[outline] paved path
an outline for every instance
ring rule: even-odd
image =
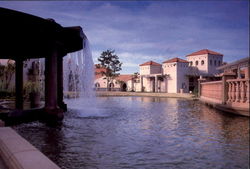
[[[159,93],[143,92],[121,92],[113,91],[115,92],[109,91],[98,91],[97,93],[96,91],[97,96],[138,96],[161,97],[165,97],[180,98],[193,99],[197,98],[192,94],[186,93]]]

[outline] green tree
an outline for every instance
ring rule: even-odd
[[[100,61],[100,66],[105,68],[105,71],[101,71],[101,74],[104,75],[107,81],[107,90],[110,90],[110,85],[109,87],[110,82],[112,82],[115,77],[119,76],[119,72],[118,74],[117,72],[123,69],[121,67],[122,63],[119,61],[119,57],[115,54],[115,50],[107,50],[102,52],[100,57],[98,59],[99,63]]]

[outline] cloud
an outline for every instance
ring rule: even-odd
[[[201,49],[207,48],[224,54],[224,61],[231,61],[236,56],[241,57],[245,57],[249,55],[248,8],[249,3],[244,1],[230,1],[226,3],[218,1],[194,1],[190,2],[178,1],[166,1],[131,2],[99,1],[60,1],[12,2],[5,2],[1,1],[0,5],[4,7],[8,7],[43,17],[48,18],[53,18],[59,23],[64,26],[71,26],[80,25],[88,37],[90,41],[93,52],[93,57],[96,62],[101,52],[107,49],[115,49],[124,64],[124,68],[134,71],[136,70],[136,64],[140,64],[150,60],[160,62],[173,57],[180,57],[185,59],[186,55]]]

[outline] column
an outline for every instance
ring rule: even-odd
[[[144,92],[143,85],[143,77],[142,74],[140,78],[142,79],[140,79],[141,85],[141,92]]]
[[[247,87],[245,88],[247,88],[246,91],[246,103],[249,103],[250,101],[249,95],[250,91],[250,82],[248,79],[246,82]]]
[[[154,83],[155,88],[155,92],[158,92],[158,79],[156,74],[155,79],[155,85]]]
[[[235,95],[236,93],[236,98],[235,102],[239,102],[240,100],[240,91],[239,90],[240,86],[239,85],[239,81],[234,82],[236,83],[236,90]]]
[[[167,94],[168,90],[167,91],[168,87],[168,85],[167,87],[168,83],[167,84],[168,80],[166,76],[164,79],[165,87],[165,91]]]
[[[232,97],[231,101],[234,102],[235,100],[235,86],[234,82],[231,82],[232,84],[231,99]]]
[[[222,92],[221,90],[222,94],[222,104],[225,104],[227,100],[228,93],[226,89],[228,89],[228,87],[226,82],[226,78],[224,75],[222,78]]]
[[[16,94],[16,98],[15,103],[16,109],[18,109],[22,110],[23,108],[23,60],[21,59],[16,59],[15,62],[16,62],[15,77],[15,84]]]
[[[227,91],[228,96],[228,100],[226,101],[231,102],[232,99],[231,98],[232,87],[232,83],[231,82],[227,82],[228,86],[228,93]]]
[[[242,104],[245,100],[245,93],[246,95],[245,88],[245,82],[244,81],[240,81],[240,101]]]
[[[249,79],[250,75],[250,69],[249,71],[250,67],[248,66],[245,70],[245,79]]]
[[[237,67],[237,79],[240,79],[241,78],[240,71],[240,67]]]

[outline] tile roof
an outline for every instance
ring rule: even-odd
[[[187,60],[181,59],[177,57],[175,58],[173,58],[165,61],[162,63],[169,63],[176,62],[189,63]]]
[[[146,62],[142,64],[138,65],[141,66],[153,65],[156,66],[160,66],[162,65],[153,61],[149,61],[147,62]]]
[[[134,77],[133,76],[132,74],[122,74],[124,75],[120,75],[114,79],[118,80],[123,81],[125,82],[130,80]]]
[[[202,50],[192,53],[186,56],[192,56],[206,54],[210,54],[223,56],[223,54],[213,51],[206,49],[202,49]]]
[[[94,69],[95,73],[95,79],[98,79],[104,76],[103,74],[102,76],[102,72],[106,72],[106,68],[102,67],[98,67],[101,65],[95,65],[95,71]]]

